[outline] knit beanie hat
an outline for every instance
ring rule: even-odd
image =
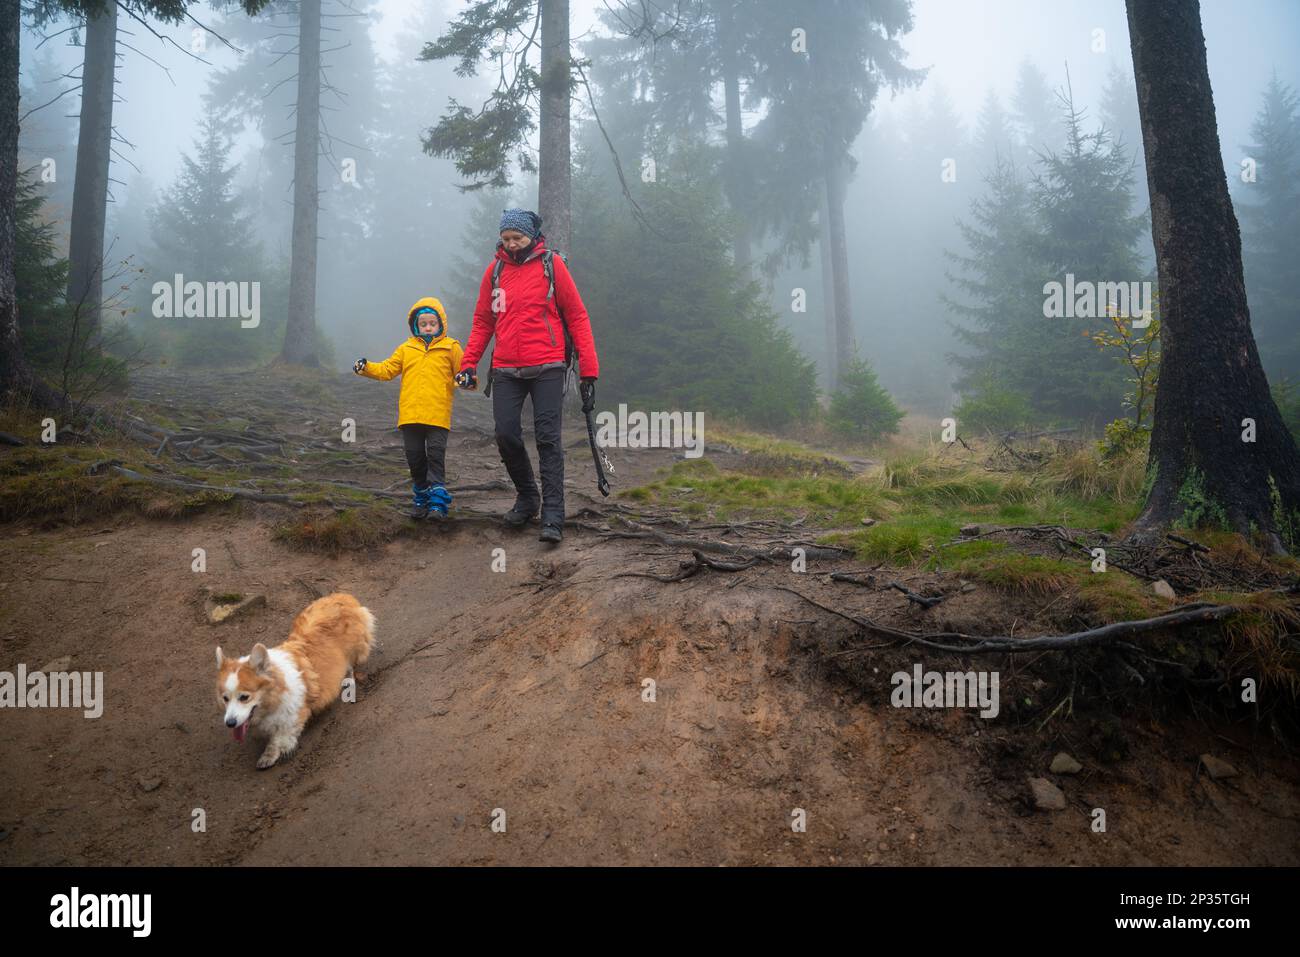
[[[503,211],[498,232],[510,229],[520,232],[534,240],[538,237],[541,231],[542,218],[534,212],[520,208],[511,208]]]

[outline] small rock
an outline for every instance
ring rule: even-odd
[[[39,671],[47,673],[54,672],[63,672],[68,670],[71,664],[71,656],[62,656],[45,664]]]
[[[861,520],[861,524],[866,527],[870,527],[876,524],[876,520],[870,517],[866,517]]]
[[[266,607],[266,598],[263,593],[249,596],[243,596],[237,600],[231,600],[219,601],[210,593],[205,603],[205,610],[208,623],[214,625],[228,620],[237,615],[243,614],[255,607]]]
[[[1070,755],[1064,752],[1060,752],[1053,759],[1050,766],[1051,773],[1058,774],[1072,775],[1079,773],[1082,769],[1082,765]]]
[[[1174,591],[1167,581],[1161,579],[1156,581],[1152,585],[1152,589],[1155,594],[1167,600],[1176,600],[1176,595]]]
[[[1235,767],[1211,754],[1206,753],[1200,756],[1200,763],[1212,779],[1217,780],[1236,776],[1238,772]]]
[[[1035,805],[1039,810],[1063,810],[1067,807],[1064,793],[1055,785],[1046,779],[1032,777],[1028,779],[1033,796]]]
[[[961,586],[960,591],[963,593],[970,593],[977,589],[978,586],[970,582],[964,582]]]
[[[961,527],[959,533],[962,537],[971,537],[979,535],[981,531],[981,527],[977,524],[969,524]]]
[[[143,775],[137,778],[137,782],[141,789],[146,792],[151,792],[157,790],[161,785],[164,780],[160,777],[147,777]]]

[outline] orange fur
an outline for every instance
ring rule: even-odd
[[[294,656],[308,690],[305,705],[308,715],[318,713],[339,697],[342,682],[355,666],[368,660],[373,640],[372,619],[355,597],[345,593],[334,593],[314,601],[297,616],[292,624],[289,638],[278,647]]]

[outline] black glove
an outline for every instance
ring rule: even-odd
[[[454,376],[454,380],[459,388],[471,391],[475,390],[477,386],[477,378],[474,372],[467,370],[463,370]]]
[[[353,366],[353,371],[360,376],[367,365],[367,359],[363,358],[358,358]]]
[[[582,378],[579,389],[582,400],[582,410],[585,414],[594,410],[595,378]]]

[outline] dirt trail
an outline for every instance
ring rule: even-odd
[[[248,505],[179,523],[129,517],[53,529],[12,528],[0,542],[0,670],[72,656],[72,668],[104,671],[107,703],[99,720],[60,710],[0,710],[0,862],[56,864],[618,864],[622,863],[1075,864],[1294,864],[1300,856],[1300,794],[1295,766],[1269,746],[1228,749],[1218,732],[1250,744],[1232,729],[1139,724],[1129,758],[1059,781],[1069,800],[1064,812],[1035,812],[1027,801],[1024,766],[1042,774],[1060,742],[1045,737],[1010,761],[1007,733],[965,712],[919,714],[890,708],[886,692],[851,684],[828,664],[824,643],[853,629],[781,590],[793,574],[779,562],[736,574],[706,573],[670,586],[616,572],[672,572],[684,549],[600,536],[594,512],[554,550],[525,533],[479,521],[426,527],[371,551],[331,558],[290,549],[272,536],[283,507]],[[267,772],[253,769],[259,741],[236,745],[222,726],[212,687],[214,645],[244,654],[255,641],[279,642],[294,614],[317,594],[337,589],[354,593],[378,616],[380,643],[352,704],[341,703],[309,725],[298,754]],[[452,440],[451,483],[491,479],[495,450],[470,428]],[[266,595],[267,606],[213,627],[202,619],[202,588]],[[391,445],[391,395],[374,390],[356,400],[359,431],[377,446]],[[622,488],[671,463],[671,451],[617,454]],[[1227,751],[1242,774],[1224,783],[1197,774],[1197,754]],[[827,603],[905,600],[818,590],[814,575],[848,563],[811,562],[805,588]],[[571,513],[588,506],[578,487],[591,488],[590,456],[570,450]],[[491,490],[456,501],[482,510],[505,509],[511,498]],[[206,574],[189,570],[194,547],[208,550]],[[463,421],[481,424],[484,408],[461,402]],[[1090,811],[1106,808],[1108,831],[1092,832]],[[791,831],[794,809],[807,811],[807,833]],[[505,549],[505,572],[490,571],[496,548]],[[505,833],[490,830],[496,808],[505,811]],[[190,828],[196,807],[206,814],[206,832]],[[654,681],[654,701],[643,700],[645,680]]]

